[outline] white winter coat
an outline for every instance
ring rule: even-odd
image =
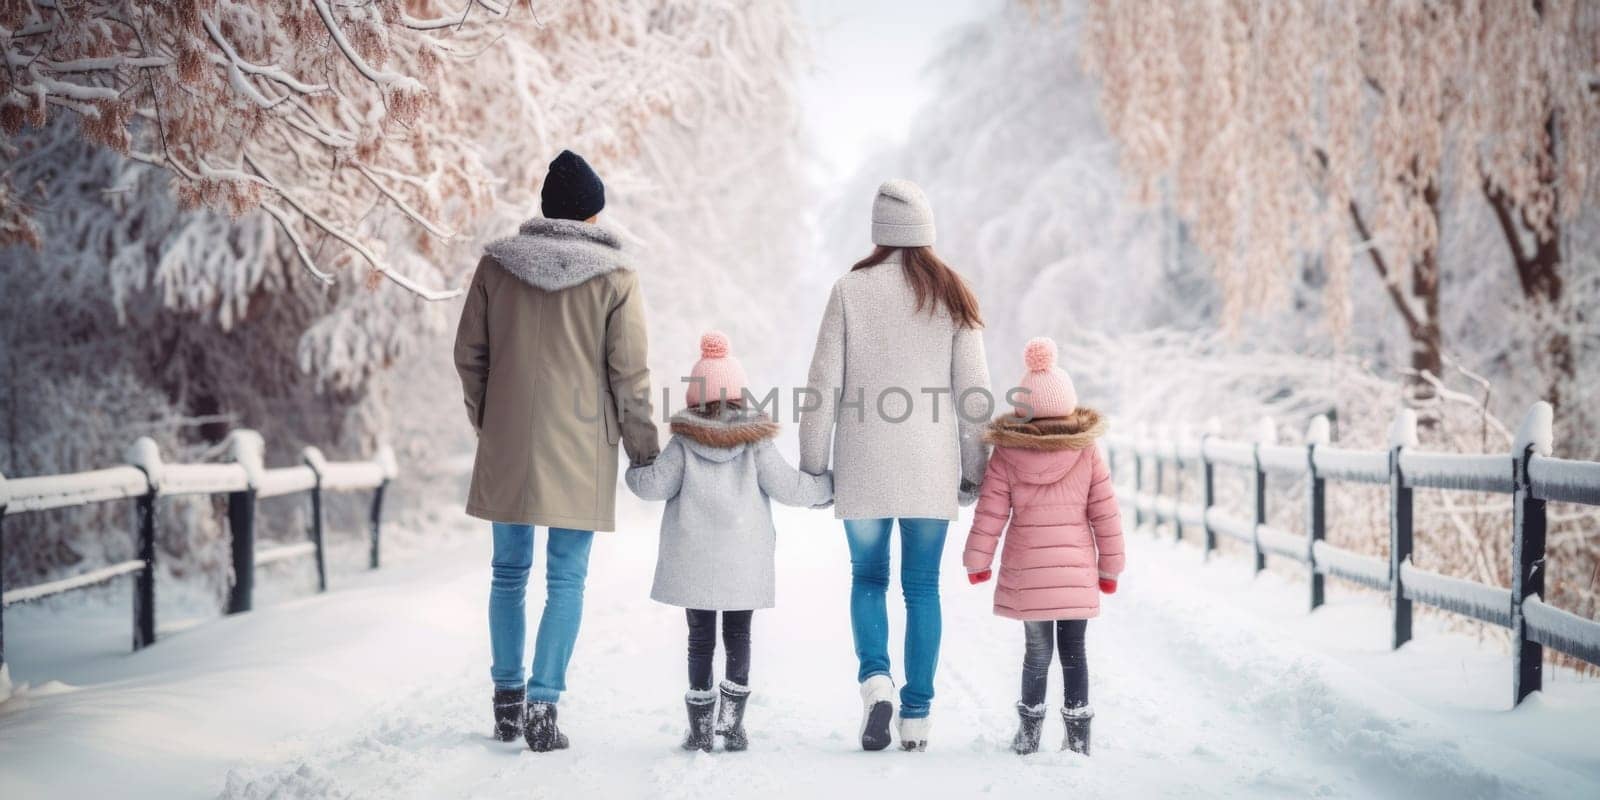
[[[801,414],[801,470],[819,474],[829,467],[831,444],[837,519],[904,517],[955,519],[960,504],[971,504],[983,475],[988,452],[980,436],[994,409],[988,405],[989,377],[980,330],[958,327],[945,309],[917,311],[914,290],[904,278],[898,251],[879,265],[846,273],[834,285],[819,332],[807,384],[821,396],[821,407]],[[966,396],[966,418],[955,415],[955,400]],[[863,399],[861,407],[839,407],[841,397],[846,405]]]

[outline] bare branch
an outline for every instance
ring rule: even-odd
[[[391,201],[405,214],[431,234],[445,240],[453,238],[455,234],[444,229],[424,216],[407,203],[404,199],[377,178],[369,168],[365,165],[358,163],[354,166],[377,190]]]
[[[262,203],[260,207],[277,221],[281,229],[290,240],[303,267],[316,279],[325,284],[333,284],[334,280],[332,275],[319,269],[308,252],[303,241],[295,229],[289,218],[287,212],[271,203]]]
[[[267,78],[277,82],[289,89],[304,94],[317,94],[329,90],[326,85],[305,84],[276,65],[266,66],[257,65],[241,57],[231,43],[227,41],[214,21],[207,15],[201,15],[201,21],[212,41],[223,51],[232,67],[238,71]]]
[[[271,178],[246,151],[242,156],[246,164],[272,185],[279,196],[307,220],[358,254],[374,270],[395,284],[425,300],[431,301],[446,300],[460,295],[464,290],[460,289],[436,290],[426,288],[382,264],[374,253],[357,239],[311,210],[286,191]]]
[[[1421,318],[1389,269],[1381,250],[1373,239],[1356,202],[1352,200],[1349,204],[1349,213],[1354,227],[1363,241],[1371,243],[1367,252],[1376,272],[1413,338],[1419,338],[1424,327]]]
[[[344,34],[326,0],[312,0],[314,6],[335,44],[351,65],[355,67],[359,73],[374,83],[384,87],[394,87],[409,90],[420,90],[422,85],[413,78],[397,73],[376,69],[357,53]]]

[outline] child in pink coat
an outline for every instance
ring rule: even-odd
[[[1054,650],[1060,650],[1066,694],[1062,714],[1066,727],[1064,748],[1088,755],[1090,718],[1084,638],[1087,620],[1099,614],[1100,593],[1113,594],[1125,561],[1118,507],[1107,468],[1094,442],[1107,427],[1095,410],[1079,406],[1071,378],[1056,365],[1056,344],[1046,337],[1030,340],[1024,354],[1028,371],[1018,386],[1025,391],[1011,414],[991,422],[984,439],[995,446],[983,482],[963,560],[973,584],[988,580],[1003,531],[1005,538],[994,602],[996,615],[1024,621],[1026,636],[1021,699],[1017,705],[1020,723],[1012,748],[1020,754],[1037,752],[1045,713],[1046,684]]]

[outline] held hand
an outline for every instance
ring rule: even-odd
[[[980,486],[969,481],[962,480],[958,488],[958,506],[965,507],[974,504],[979,498]]]
[[[969,583],[976,585],[988,581],[992,574],[990,569],[984,569],[982,570],[968,573]]]
[[[1116,579],[1101,577],[1099,580],[1099,589],[1105,594],[1113,594],[1116,592],[1118,583]]]

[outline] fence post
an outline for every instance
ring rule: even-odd
[[[134,624],[133,647],[136,651],[156,642],[155,610],[155,577],[157,512],[156,503],[160,489],[162,462],[158,445],[149,437],[139,437],[129,449],[125,460],[145,473],[148,491],[136,499],[135,517],[137,557],[143,564],[136,576],[133,603]]]
[[[375,489],[370,511],[369,524],[370,549],[369,556],[369,569],[377,569],[380,565],[381,523],[381,514],[387,488],[398,474],[398,462],[392,448],[386,444],[380,444],[375,455],[377,461],[382,471],[383,479]]]
[[[1401,565],[1410,559],[1413,549],[1413,490],[1406,486],[1400,467],[1400,455],[1404,448],[1417,444],[1417,417],[1412,409],[1401,409],[1389,429],[1390,529],[1390,585],[1393,615],[1391,646],[1395,650],[1412,639],[1412,601],[1405,598],[1402,582]]]
[[[1326,531],[1325,506],[1325,480],[1317,472],[1315,454],[1316,446],[1328,444],[1330,437],[1330,426],[1328,418],[1323,414],[1313,418],[1306,433],[1307,449],[1307,517],[1306,521],[1307,539],[1305,558],[1308,572],[1309,592],[1309,610],[1314,611],[1325,603],[1325,576],[1317,570],[1315,556],[1317,542],[1325,539]]]
[[[314,545],[314,554],[319,591],[325,592],[327,588],[326,568],[324,546],[324,517],[322,505],[322,487],[325,458],[317,447],[307,447],[302,450],[302,460],[313,472],[316,481],[310,491],[311,517],[309,528],[309,536]]]
[[[1164,436],[1167,432],[1165,426],[1160,426],[1154,429],[1150,444],[1154,464],[1153,487],[1151,498],[1151,505],[1153,521],[1151,532],[1152,537],[1159,538],[1159,529],[1162,522],[1162,518],[1160,506],[1165,482],[1165,460],[1161,451],[1164,441]]]
[[[0,597],[4,592],[4,577],[3,566],[5,562],[4,555],[4,520],[9,497],[4,474],[0,472]],[[4,623],[3,604],[0,604],[0,682],[7,676],[4,643]]]
[[[254,578],[254,529],[255,491],[247,490],[229,493],[227,512],[230,532],[233,580],[230,589],[226,613],[235,614],[251,610]]]
[[[1253,490],[1254,522],[1252,530],[1253,572],[1259,574],[1265,568],[1265,558],[1259,542],[1259,529],[1267,523],[1266,502],[1266,473],[1261,463],[1260,452],[1261,446],[1276,443],[1276,426],[1270,418],[1264,417],[1259,421],[1253,449]]]
[[[1514,491],[1514,506],[1511,589],[1512,642],[1514,650],[1513,705],[1517,705],[1531,693],[1542,689],[1542,646],[1528,637],[1523,609],[1526,598],[1542,594],[1544,587],[1544,568],[1547,526],[1546,502],[1533,496],[1527,467],[1532,456],[1548,456],[1552,453],[1553,433],[1553,410],[1547,402],[1539,401],[1530,408],[1517,432],[1513,447]]]
[[[1214,465],[1206,453],[1206,442],[1212,434],[1208,432],[1201,435],[1200,447],[1201,451],[1202,481],[1203,560],[1208,561],[1211,554],[1216,549],[1216,534],[1209,518],[1209,513],[1215,501]]]
[[[246,489],[228,494],[228,516],[231,539],[233,582],[230,588],[227,613],[234,614],[248,611],[252,609],[255,566],[255,532],[254,528],[257,492],[262,465],[262,442],[259,433],[245,429],[237,429],[230,434],[230,450],[234,461],[244,467],[247,475]]]
[[[1143,458],[1140,452],[1140,447],[1143,440],[1143,430],[1141,430],[1132,442],[1134,470],[1135,530],[1142,528],[1145,515],[1143,509]]]
[[[1188,430],[1186,425],[1180,428],[1179,432],[1175,433],[1171,441],[1171,453],[1173,461],[1173,510],[1174,542],[1181,542],[1183,538],[1182,506],[1184,461],[1181,452],[1181,442],[1187,439]]]

